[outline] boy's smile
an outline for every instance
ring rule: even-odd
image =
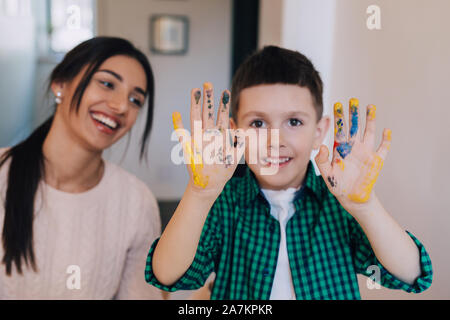
[[[259,183],[261,188],[278,190],[290,188],[298,188],[301,184],[305,175],[312,149],[319,149],[329,125],[329,117],[324,117],[319,121],[315,110],[311,93],[308,88],[287,84],[271,84],[269,85],[260,85],[247,88],[240,92],[238,112],[236,116],[237,124],[231,118],[231,126],[235,128],[250,129],[256,130],[258,135],[262,134],[261,129],[267,129],[267,138],[258,139],[258,143],[247,141],[246,148],[246,162],[254,173]],[[256,163],[249,161],[249,153],[257,154],[256,150],[260,151]],[[273,166],[273,174],[262,174],[263,170]],[[278,130],[278,139],[275,137]]]

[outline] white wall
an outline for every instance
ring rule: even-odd
[[[449,171],[448,167],[450,128],[448,124],[450,93],[448,86],[450,82],[450,38],[446,34],[450,27],[448,16],[450,1],[434,0],[431,5],[419,0],[409,1],[358,1],[348,2],[338,7],[336,13],[336,35],[333,61],[332,100],[345,100],[357,94],[362,104],[373,103],[377,105],[378,137],[380,137],[383,127],[391,128],[393,140],[391,150],[386,161],[376,189],[386,208],[402,226],[414,233],[426,246],[431,257],[435,273],[432,286],[429,290],[418,296],[385,290],[362,290],[367,298],[450,299],[450,276],[447,271],[450,261],[450,242],[446,237],[450,232],[449,187],[448,183]],[[375,3],[381,7],[382,30],[370,31],[365,27],[366,7]]]
[[[332,115],[331,103],[329,95],[330,89],[328,84],[331,82],[332,60],[331,52],[333,48],[334,34],[334,24],[336,0],[308,1],[310,0],[285,0],[279,1],[265,0],[261,0],[260,4],[259,23],[259,36],[258,47],[261,48],[265,45],[275,45],[301,52],[309,58],[320,73],[324,86],[323,100],[324,102],[324,115]],[[332,131],[326,137],[324,143],[328,145],[332,145]],[[311,160],[315,157],[318,151],[312,151]],[[302,10],[305,6],[309,10]],[[317,167],[316,169],[317,174],[319,174]]]
[[[50,40],[47,33],[47,14],[48,8],[45,0],[33,1],[33,13],[35,20],[35,29],[38,58],[36,62],[35,72],[34,87],[35,93],[33,101],[34,105],[32,127],[36,128],[40,125],[50,116],[55,112],[54,105],[53,95],[48,92],[49,78],[52,71],[63,58],[49,54],[48,49]]]
[[[283,5],[283,1],[264,0],[260,0],[259,7],[258,46],[259,49],[267,45],[274,45],[281,46],[282,29]]]
[[[450,275],[447,268],[450,263],[450,242],[447,238],[450,233],[450,196],[448,159],[450,155],[448,144],[450,137],[450,109],[448,105],[450,94],[448,87],[450,80],[450,39],[448,35],[450,2],[445,0],[437,0],[425,3],[420,0],[353,0],[339,1],[339,6],[332,0],[320,1],[320,5],[314,0],[284,0],[283,9],[281,43],[301,51],[310,57],[323,76],[326,90],[326,109],[330,114],[332,103],[339,101],[346,104],[350,97],[358,97],[362,107],[370,103],[377,105],[377,142],[381,141],[381,132],[384,127],[391,128],[393,139],[391,149],[376,187],[376,192],[385,207],[402,226],[417,236],[427,248],[433,262],[434,276],[432,287],[421,294],[416,295],[385,289],[367,290],[365,277],[359,278],[362,297],[366,299],[450,299]],[[374,4],[381,8],[381,30],[368,30],[366,26],[366,8]]]
[[[0,45],[0,110],[1,114],[0,119],[0,147],[10,146],[17,143],[28,135],[31,129],[32,113],[32,103],[34,91],[33,85],[35,68],[35,45],[34,22],[31,12],[31,6],[29,1],[18,1],[14,3],[10,2],[0,1]]]
[[[308,57],[312,62],[320,74],[324,85],[323,93],[324,115],[332,115],[330,96],[330,88],[329,84],[332,76],[332,57],[329,53],[333,50],[336,0],[324,0],[320,1],[300,0],[283,0],[283,11],[281,45],[286,48],[299,51]],[[325,139],[324,143],[328,145],[332,145],[332,131],[331,129]],[[311,158],[315,157],[318,151],[313,151]],[[301,10],[307,6],[309,10]],[[317,175],[320,172],[316,168]]]
[[[190,89],[202,86],[203,82],[210,81],[215,86],[216,102],[222,90],[230,88],[231,58],[231,0],[200,0],[178,1],[142,0],[122,1],[98,0],[98,13],[99,17],[98,26],[99,35],[121,36],[130,40],[148,55],[153,68],[156,81],[154,122],[149,147],[149,165],[139,164],[138,155],[138,144],[145,121],[145,114],[141,115],[133,130],[128,151],[121,165],[147,183],[159,199],[174,199],[181,198],[188,181],[187,171],[185,165],[175,166],[170,159],[170,152],[175,143],[169,139],[173,130],[171,112],[178,110],[182,115],[185,126],[189,127],[190,115],[189,111]],[[151,15],[160,13],[186,15],[189,19],[189,52],[183,56],[162,56],[149,53],[149,23]],[[105,153],[107,157],[117,162],[121,160],[127,140],[126,138],[109,152]]]

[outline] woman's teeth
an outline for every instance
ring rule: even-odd
[[[96,113],[92,113],[92,117],[96,120],[109,127],[112,129],[116,129],[116,128],[118,124],[113,120],[112,119],[101,114]]]
[[[287,157],[281,158],[273,158],[267,157],[269,158],[265,158],[264,161],[266,163],[277,164],[281,164],[286,162],[290,160],[292,158]]]

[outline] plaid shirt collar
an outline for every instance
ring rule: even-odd
[[[322,178],[316,175],[313,163],[309,161],[303,185],[302,186],[294,199],[294,205],[298,211],[299,204],[305,193],[311,194],[320,203],[327,190],[326,185],[320,181]],[[254,174],[247,165],[242,180],[242,185],[241,185],[246,192],[238,192],[239,199],[237,200],[242,208],[248,207],[254,205],[254,201],[259,199],[256,197],[262,197],[259,200],[265,202],[269,206],[262,192]]]

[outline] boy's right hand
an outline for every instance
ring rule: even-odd
[[[216,124],[214,124],[214,97],[212,84],[207,82],[203,86],[203,107],[201,103],[201,90],[197,88],[191,91],[191,134],[184,129],[180,113],[175,111],[173,114],[173,123],[179,140],[182,144],[184,156],[190,177],[189,183],[188,187],[195,191],[207,194],[211,193],[218,196],[227,182],[232,176],[244,152],[244,138],[243,133],[239,130],[229,130],[229,117],[230,93],[227,89],[222,93],[218,115]]]

